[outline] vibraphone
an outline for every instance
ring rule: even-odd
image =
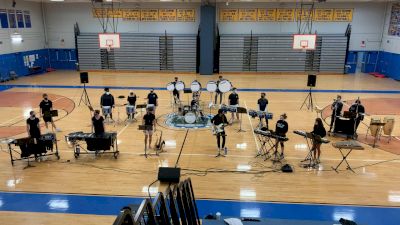
[[[257,153],[256,158],[259,157],[263,157],[264,161],[269,159],[273,156],[275,157],[271,160],[274,162],[279,162],[280,160],[277,150],[276,146],[278,142],[277,141],[277,140],[285,142],[289,140],[287,137],[283,137],[275,134],[273,131],[265,129],[258,129],[258,128],[254,130],[254,132],[257,136],[261,146]]]
[[[318,162],[313,153],[314,149],[312,149],[312,147],[315,141],[317,141],[326,144],[330,142],[329,140],[325,138],[321,138],[321,137],[310,132],[307,132],[299,130],[295,130],[294,133],[303,137],[306,139],[307,146],[309,151],[307,155],[304,160],[301,161],[302,166],[308,168],[315,168],[318,164]],[[311,142],[311,147],[310,144],[309,139]]]
[[[119,154],[117,139],[117,133],[113,132],[110,133],[106,132],[100,135],[97,135],[94,133],[74,132],[65,136],[66,141],[71,143],[74,150],[74,157],[78,159],[81,154],[90,154],[94,153],[97,157],[98,154],[112,154],[116,160]],[[86,142],[87,147],[86,149],[81,146],[80,142],[84,142],[82,141]],[[85,151],[81,151],[81,149],[84,150]]]
[[[55,133],[49,133],[47,134],[41,135],[39,139],[35,143],[35,140],[31,138],[10,139],[7,141],[9,152],[11,164],[14,165],[14,161],[26,159],[28,160],[28,167],[30,163],[29,159],[35,158],[36,159],[42,156],[46,156],[55,155],[60,160],[60,154],[59,156],[57,141]],[[12,146],[19,146],[19,151]],[[15,157],[14,154],[20,155],[19,157]]]

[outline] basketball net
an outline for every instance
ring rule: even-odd
[[[306,52],[307,52],[306,46],[302,46],[302,47],[301,51],[305,53]]]
[[[107,45],[107,49],[106,47],[107,52],[110,52],[111,50],[111,45]]]

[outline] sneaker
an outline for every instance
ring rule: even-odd
[[[284,154],[282,152],[280,155],[280,159],[284,159]]]
[[[228,151],[227,147],[224,147],[224,155],[227,155],[227,151]]]

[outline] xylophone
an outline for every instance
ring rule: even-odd
[[[80,154],[89,154],[88,150],[89,151],[95,152],[96,155],[100,153],[106,153],[105,151],[109,151],[109,150],[113,149],[113,151],[107,152],[114,154],[114,158],[117,158],[119,154],[117,142],[117,132],[105,132],[101,134],[90,133],[78,132],[74,132],[69,134],[65,137],[66,141],[72,143],[74,150],[74,154],[75,158],[78,158]],[[81,141],[85,141],[87,145],[87,152],[81,152],[79,142]]]
[[[268,119],[273,119],[273,115],[272,113],[268,113],[263,111],[249,110],[248,114],[253,118],[260,117],[258,118],[266,117]]]

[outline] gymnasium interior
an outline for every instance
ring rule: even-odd
[[[0,0],[0,225],[65,225],[70,224],[93,225],[232,225],[400,225],[400,127],[400,1],[377,0],[69,0]]]

